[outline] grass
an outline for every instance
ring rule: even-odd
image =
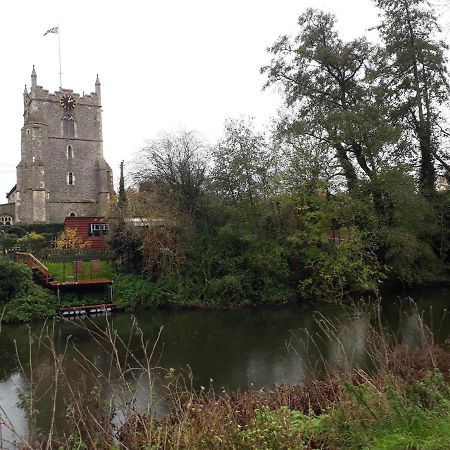
[[[61,262],[47,262],[45,263],[49,270],[50,275],[57,281],[66,281],[74,279],[73,262],[67,262],[65,263]],[[78,279],[106,278],[112,278],[112,265],[111,261],[100,261],[100,273],[92,274],[91,271],[91,261],[83,261],[83,276],[78,275]]]
[[[138,416],[122,427],[121,442],[125,448],[141,448],[148,443],[149,448],[229,449],[256,450],[320,449],[425,450],[448,450],[450,439],[450,395],[449,372],[445,374],[433,366],[431,357],[429,371],[423,378],[418,374],[418,380],[404,380],[399,373],[378,372],[372,375],[360,372],[345,377],[331,376],[322,382],[310,381],[304,386],[284,386],[268,392],[257,391],[240,394],[215,393],[211,390],[186,396],[187,402],[179,407],[179,395],[174,396],[173,414],[156,424],[148,417],[144,420]],[[431,347],[423,351],[440,354],[441,349]],[[448,366],[450,356],[447,351],[445,358]]]
[[[406,383],[401,378],[386,374],[378,379],[376,385],[370,377],[362,384],[356,387],[348,384],[344,380],[345,392],[340,400],[331,407],[323,431],[318,433],[318,437],[326,438],[332,448],[341,447],[359,449],[395,450],[408,449],[448,449],[450,441],[450,393],[448,381],[440,371],[432,370],[422,379]]]

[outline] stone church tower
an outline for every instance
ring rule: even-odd
[[[0,216],[12,211],[14,203],[13,223],[63,223],[67,216],[103,216],[107,209],[113,189],[112,172],[103,155],[101,96],[101,88],[98,75],[95,84],[95,92],[87,95],[79,95],[68,89],[62,89],[52,93],[37,84],[37,76],[33,65],[30,93],[26,87],[23,95],[24,105],[24,125],[21,131],[21,160],[17,167],[17,185],[7,194],[8,205],[0,205]]]

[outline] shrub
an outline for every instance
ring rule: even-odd
[[[24,250],[30,252],[35,253],[43,249],[46,244],[45,237],[41,234],[34,232],[36,231],[32,231],[17,239],[17,245]]]
[[[23,322],[54,317],[56,314],[56,297],[39,286],[35,285],[29,288],[26,292],[22,292],[16,297],[5,305],[3,320],[6,322]]]
[[[3,304],[15,298],[17,294],[25,292],[30,288],[33,283],[31,270],[23,265],[17,264],[6,258],[0,258],[0,304]]]
[[[25,265],[17,264],[5,258],[0,258],[0,302],[3,306],[3,320],[6,322],[12,322],[29,321],[35,319],[41,319],[55,316],[56,298],[47,291],[33,282],[32,273],[30,269]]]
[[[126,275],[116,275],[114,279],[115,304],[120,309],[144,309],[153,306],[157,306],[164,301],[164,297],[162,289],[155,283],[143,277],[130,274]]]

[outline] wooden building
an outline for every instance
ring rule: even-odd
[[[102,249],[106,248],[106,237],[109,231],[109,225],[104,217],[76,217],[72,216],[66,218],[64,224],[66,230],[71,229],[76,231],[82,243],[89,243],[87,248],[96,249]]]

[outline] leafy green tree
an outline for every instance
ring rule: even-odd
[[[308,9],[298,20],[300,31],[293,39],[283,35],[268,51],[274,55],[271,63],[260,70],[267,75],[266,87],[274,84],[282,86],[287,104],[292,109],[291,120],[282,125],[290,131],[310,138],[314,142],[328,146],[331,156],[337,160],[342,170],[348,188],[353,191],[357,188],[359,179],[363,176],[371,180],[375,180],[378,172],[381,159],[386,159],[386,154],[397,151],[394,145],[399,139],[398,130],[387,121],[387,111],[378,101],[378,91],[372,88],[373,80],[369,78],[368,68],[372,63],[374,50],[364,37],[347,43],[340,39],[336,30],[334,16],[314,9]]]
[[[327,143],[318,141],[306,135],[297,133],[289,124],[292,119],[287,111],[283,111],[274,134],[274,145],[278,150],[280,160],[278,164],[279,170],[278,179],[281,184],[279,187],[281,191],[293,196],[302,193],[307,196],[328,190],[335,191],[340,188],[343,173],[338,161],[330,155],[330,150]]]
[[[448,75],[446,66],[447,60],[445,53],[448,47],[442,40],[438,40],[439,28],[435,14],[429,2],[425,0],[375,0],[376,5],[382,10],[383,20],[378,29],[385,45],[380,53],[377,67],[380,83],[386,100],[391,104],[391,120],[401,122],[417,142],[420,164],[419,173],[421,192],[428,197],[435,192],[435,181],[436,175],[434,163],[435,159],[443,160],[438,144],[438,134],[442,121],[440,107],[448,103],[449,95]]]
[[[267,199],[271,192],[271,178],[276,170],[276,159],[263,134],[255,132],[251,121],[243,119],[227,120],[225,124],[224,136],[212,150],[212,159],[213,169],[211,175],[211,184],[216,194],[223,199],[227,200],[235,205],[243,203],[254,209],[259,199]]]
[[[346,203],[353,203],[347,194],[342,194],[330,199],[320,195],[311,196],[306,198],[302,196],[290,196],[283,205],[283,216],[287,226],[286,249],[292,272],[298,283],[298,290],[302,297],[323,298],[328,298],[336,301],[353,292],[369,292],[377,290],[383,275],[382,270],[372,244],[367,238],[367,234],[353,225],[353,218],[348,216],[346,209]]]

